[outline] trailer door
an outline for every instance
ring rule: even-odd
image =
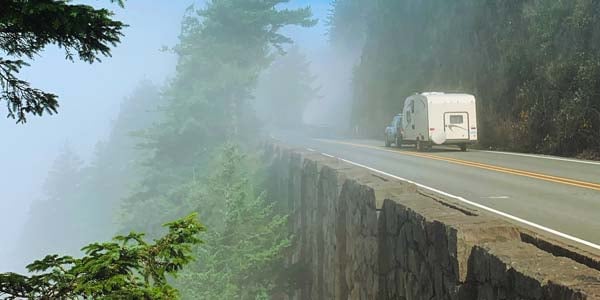
[[[444,114],[445,117],[444,128],[446,135],[447,140],[469,140],[469,122],[468,113],[464,112],[448,112]]]

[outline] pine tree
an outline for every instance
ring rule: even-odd
[[[119,113],[114,121],[108,139],[98,142],[94,155],[89,165],[82,170],[82,182],[78,196],[80,203],[85,203],[81,208],[80,213],[82,217],[77,224],[88,233],[85,240],[81,241],[81,244],[100,239],[107,239],[118,231],[118,227],[122,200],[129,195],[136,185],[141,176],[136,167],[136,162],[146,154],[137,149],[135,136],[141,131],[159,120],[158,109],[162,102],[162,98],[158,87],[151,82],[145,80],[140,82],[131,95],[122,101]]]
[[[327,17],[328,35],[330,42],[335,46],[343,49],[347,51],[361,51],[367,36],[367,23],[369,14],[373,9],[373,1],[351,0],[332,0],[330,12]]]
[[[44,185],[44,193],[41,199],[33,202],[30,215],[19,249],[28,249],[27,257],[37,257],[49,252],[64,252],[74,255],[80,254],[78,246],[98,240],[108,239],[117,232],[121,200],[128,195],[140,174],[136,173],[135,162],[138,156],[142,154],[135,149],[135,139],[131,136],[159,119],[156,110],[161,101],[158,88],[149,81],[142,81],[130,97],[125,98],[121,106],[121,111],[114,122],[108,139],[97,143],[95,152],[89,164],[85,166],[73,151],[70,146],[66,145],[56,159]]]
[[[195,214],[183,218],[163,225],[168,231],[165,235],[151,243],[144,240],[144,234],[132,232],[127,235],[117,236],[110,242],[92,243],[81,249],[86,254],[80,258],[74,258],[70,256],[49,255],[28,265],[27,269],[32,275],[24,275],[13,273],[0,273],[0,298],[5,299],[129,299],[170,300],[179,298],[179,293],[168,281],[168,276],[174,276],[193,260],[191,252],[193,246],[202,243],[198,235],[205,230],[202,224],[197,219]]]
[[[127,199],[125,211],[128,216],[123,226],[158,235],[159,224],[175,217],[179,211],[173,206],[182,206],[178,197],[182,186],[194,179],[208,174],[210,161],[215,152],[227,141],[254,143],[258,134],[258,124],[250,101],[259,75],[272,61],[272,56],[292,40],[280,33],[281,28],[290,25],[309,26],[314,25],[309,8],[297,9],[278,9],[279,5],[288,1],[223,0],[219,1],[209,1],[203,9],[190,9],[184,18],[180,43],[174,48],[179,57],[176,75],[166,89],[163,120],[146,131],[141,144],[149,156],[141,165],[145,175],[136,193]]]
[[[0,49],[7,57],[0,57],[0,101],[7,101],[8,117],[17,118],[17,122],[26,122],[26,114],[41,115],[45,113],[56,113],[59,105],[57,95],[31,87],[29,83],[17,77],[20,70],[29,64],[23,59],[33,60],[48,45],[54,44],[64,49],[67,60],[72,60],[76,57],[83,61],[91,63],[99,60],[103,56],[111,56],[111,47],[119,43],[123,28],[127,25],[112,19],[112,13],[105,9],[95,9],[88,5],[78,5],[70,4],[66,1],[43,0],[39,1],[0,0]],[[110,0],[123,6],[123,0]]]
[[[43,187],[44,195],[31,204],[29,218],[26,224],[17,250],[21,256],[30,259],[43,256],[48,253],[62,252],[77,254],[80,244],[79,242],[85,234],[79,230],[79,225],[76,221],[79,216],[81,206],[77,201],[82,180],[81,175],[82,161],[69,145],[65,144],[52,166]]]
[[[372,136],[377,136],[392,116],[402,110],[403,99],[416,92],[430,91],[465,92],[474,94],[478,100],[480,142],[482,146],[520,151],[565,155],[585,155],[592,158],[600,152],[600,86],[598,82],[600,71],[600,61],[598,37],[600,2],[583,0],[569,1],[536,0],[520,1],[486,1],[464,0],[452,1],[376,0],[363,2],[371,6],[367,13],[366,41],[359,66],[355,69],[353,81],[353,110],[352,123]],[[351,28],[357,20],[346,17],[349,0],[337,0],[334,5],[332,34],[340,29]]]

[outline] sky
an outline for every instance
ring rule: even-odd
[[[132,92],[137,83],[145,78],[161,85],[174,71],[176,60],[175,55],[159,50],[164,46],[174,46],[177,42],[181,19],[186,8],[193,4],[201,6],[201,1],[187,0],[128,0],[124,9],[106,0],[98,1],[89,0],[77,2],[106,7],[115,12],[115,18],[129,25],[124,31],[122,41],[112,52],[112,57],[104,58],[102,63],[89,64],[78,61],[73,63],[65,60],[63,51],[53,46],[47,48],[22,71],[22,78],[29,81],[35,87],[59,95],[59,114],[40,117],[30,116],[26,124],[16,124],[13,119],[0,118],[0,133],[3,143],[0,148],[0,165],[4,166],[0,177],[0,236],[4,237],[0,243],[0,273],[3,269],[3,261],[18,239],[22,226],[27,219],[29,204],[41,195],[41,188],[51,165],[59,150],[67,143],[87,162],[91,158],[95,144],[107,136],[112,120],[116,117],[121,100]],[[326,45],[326,27],[323,21],[329,10],[329,0],[299,0],[289,2],[288,7],[312,6],[314,16],[321,20],[314,28],[285,28],[284,33],[294,38],[310,57],[318,60]]]

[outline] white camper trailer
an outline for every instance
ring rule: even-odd
[[[404,131],[403,138],[403,143],[411,143],[416,145],[419,151],[430,148],[433,145],[458,145],[462,151],[466,151],[468,145],[477,142],[477,130],[476,103],[474,95],[453,93],[422,93],[408,97],[405,101],[403,113],[403,127]]]

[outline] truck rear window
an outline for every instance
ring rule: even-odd
[[[462,124],[464,123],[463,116],[461,115],[451,115],[450,118],[450,124]]]

